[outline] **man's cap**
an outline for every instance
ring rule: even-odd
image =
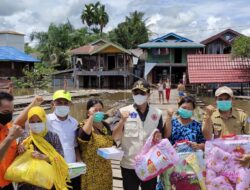
[[[65,100],[71,101],[71,95],[69,91],[61,90],[57,90],[53,95],[53,101],[60,98],[67,99]]]
[[[143,80],[139,80],[135,82],[133,86],[132,91],[137,90],[142,90],[140,91],[148,92],[150,89],[150,85],[147,81]]]
[[[233,93],[232,89],[226,86],[225,86],[218,88],[215,93],[216,98],[217,97],[223,94],[227,94],[231,97],[233,97]]]

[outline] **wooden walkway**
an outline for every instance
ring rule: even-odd
[[[156,90],[153,91],[150,98],[150,105],[157,108],[161,109],[163,112],[163,121],[165,121],[166,113],[167,109],[172,108],[177,110],[178,106],[177,105],[178,92],[174,89],[175,90],[171,90],[170,101],[169,103],[161,104],[159,102],[158,95],[158,91]],[[113,179],[113,190],[122,190],[123,188],[122,183],[122,179],[120,166],[120,162],[118,161],[113,161],[112,159],[112,163]],[[165,98],[165,94],[164,92],[164,96]]]

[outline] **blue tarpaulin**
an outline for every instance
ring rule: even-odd
[[[41,62],[37,59],[32,57],[33,56],[28,55],[21,51],[13,47],[5,46],[0,46],[0,61],[5,61],[22,62]]]

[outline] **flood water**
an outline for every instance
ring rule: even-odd
[[[233,105],[234,107],[242,109],[250,116],[250,100],[237,100],[239,99],[233,101]],[[205,102],[205,104],[210,105],[208,104],[215,106],[216,106],[215,102],[216,104],[215,98],[209,97],[201,97],[199,98]]]
[[[130,93],[126,93],[120,92],[118,93],[111,94],[109,93],[105,93],[99,96],[95,96],[87,97],[76,99],[73,100],[73,104],[71,108],[70,115],[75,118],[79,121],[84,121],[82,120],[86,119],[87,110],[86,109],[86,105],[88,100],[93,98],[102,100],[104,105],[104,112],[108,111],[110,109],[119,105],[124,105],[132,103],[132,97]],[[46,111],[49,113],[52,111],[50,110]]]

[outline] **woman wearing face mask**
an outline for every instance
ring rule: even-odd
[[[87,102],[87,120],[80,124],[80,128],[78,136],[79,147],[82,154],[81,154],[83,162],[86,163],[87,169],[88,170],[86,174],[82,175],[81,182],[81,189],[84,190],[112,190],[112,175],[111,162],[97,155],[97,149],[102,148],[111,147],[113,144],[110,127],[104,120],[103,104],[101,100],[92,99]]]
[[[174,144],[179,141],[186,140],[188,141],[191,146],[194,150],[200,149],[204,149],[204,145],[205,141],[202,131],[201,124],[198,122],[192,119],[194,108],[195,110],[195,101],[193,97],[187,96],[182,99],[179,103],[179,108],[177,112],[178,116],[178,117],[173,118],[174,111],[172,110],[168,110],[167,117],[165,124],[165,134],[164,136],[169,139],[172,144]]]
[[[29,135],[27,132],[26,137],[21,139],[21,142],[18,148],[18,153],[21,154],[27,150],[33,145],[34,149],[32,155],[34,159],[44,160],[51,164],[57,175],[55,181],[53,190],[54,189],[58,190],[67,189],[66,181],[68,177],[68,168],[67,164],[63,158],[63,150],[58,135],[49,131],[46,126],[46,114],[43,108],[37,106],[30,109],[28,113],[28,125],[30,130]],[[18,185],[18,190],[42,190],[43,188],[28,184],[22,183]]]

